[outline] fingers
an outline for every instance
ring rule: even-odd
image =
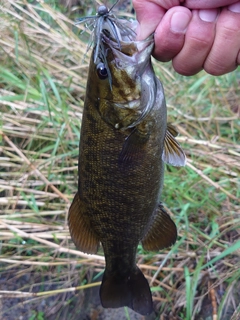
[[[182,49],[173,59],[173,66],[176,71],[181,74],[186,75],[192,75],[197,73],[202,70],[206,59],[211,50],[215,38],[215,34],[216,22],[218,14],[218,9],[207,9],[205,10],[192,10],[192,18],[187,29],[185,36],[185,40],[184,45]]]
[[[183,75],[192,75],[197,73],[203,69],[208,73],[214,75],[221,75],[235,70],[240,61],[240,1],[222,9],[212,9],[192,10],[182,7],[175,7],[168,10],[157,27],[155,33],[155,48],[153,54],[155,58],[161,61],[167,61],[172,60],[173,66],[176,71]],[[174,16],[178,21],[174,26]]]
[[[181,1],[182,0],[133,0],[133,5],[136,11],[137,17],[138,23],[139,21],[139,26],[137,32],[137,40],[142,40],[146,38],[155,31],[156,28],[163,17],[167,9],[169,9],[172,7],[179,6]]]
[[[185,34],[189,23],[191,22],[192,14],[190,10],[186,8],[178,6],[179,7],[174,7],[168,10],[162,19],[155,31],[155,47],[153,55],[157,59],[164,62],[172,60],[182,49],[185,41]]]
[[[221,75],[235,70],[240,63],[240,2],[232,5],[227,8],[224,8],[218,18],[216,28],[216,33],[213,45],[209,54],[206,59],[204,65],[204,69],[209,73],[213,75]]]
[[[225,6],[227,6],[236,2],[236,0],[210,0],[212,1],[206,0],[185,0],[184,2],[184,6],[188,7],[190,9],[204,9],[215,8],[219,8]]]
[[[240,63],[240,1],[232,0],[187,0],[184,2],[180,0],[132,0],[137,13],[137,17],[140,24],[139,26],[137,39],[140,40],[144,39],[155,31],[155,46],[153,54],[155,58],[161,61],[167,61],[172,60],[173,66],[178,73],[185,75],[192,75],[203,69],[207,72],[213,75],[221,75],[233,71]],[[198,10],[191,10],[195,5],[202,8]],[[212,9],[208,9],[210,1]],[[183,6],[179,6],[180,2],[182,2]]]

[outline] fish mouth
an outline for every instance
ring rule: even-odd
[[[119,19],[109,12],[104,19],[99,18],[96,22],[95,29],[95,34],[94,41],[95,45],[94,62],[96,65],[98,58],[106,56],[107,47],[112,50],[115,57],[118,58],[123,55],[128,56],[133,56],[140,53],[152,44],[151,48],[148,50],[151,52],[153,48],[154,39],[154,35],[152,34],[146,39],[140,41],[136,40],[138,23],[136,20]],[[150,55],[152,53],[146,52]]]
[[[144,40],[136,40],[137,33],[136,32],[138,24],[139,23],[135,20],[136,21],[121,20],[121,23],[114,23],[110,28],[109,25],[110,25],[108,21],[104,22],[102,29],[102,41],[106,44],[112,49],[116,50],[128,56],[131,56],[138,52],[139,53],[142,51],[152,43],[154,42],[154,35],[152,34]],[[151,50],[152,52],[152,47]]]
[[[138,25],[138,21],[130,21],[123,19],[119,19],[113,15],[109,10],[103,15],[98,15],[98,16],[95,22],[94,29],[94,42],[96,50],[94,56],[94,63],[96,63],[99,54],[104,49],[103,42],[107,39],[111,39],[111,41],[116,43],[121,52],[121,42],[127,42],[128,44],[136,40],[136,30]]]
[[[154,38],[153,34],[144,40],[136,40],[136,30],[138,23],[137,21],[132,22],[124,20],[123,24],[121,20],[121,27],[119,27],[119,23],[115,27],[114,31],[109,28],[109,23],[105,23],[103,24],[101,44],[99,48],[98,56],[102,58],[107,66],[108,64],[106,57],[109,49],[111,51],[114,58],[114,65],[119,69],[126,69],[130,66],[134,69],[138,69],[139,74],[141,74],[141,70],[144,70],[146,65],[148,62],[152,52],[154,44]]]

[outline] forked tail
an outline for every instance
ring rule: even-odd
[[[143,315],[148,315],[152,313],[153,309],[151,292],[147,281],[143,274],[137,266],[132,272],[125,276],[118,274],[113,275],[105,271],[100,289],[100,297],[103,308],[117,308],[126,306]]]

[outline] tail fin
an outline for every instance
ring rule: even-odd
[[[117,308],[121,307],[126,306],[143,315],[148,315],[152,313],[153,309],[151,292],[147,281],[143,274],[137,266],[132,272],[124,277],[121,275],[108,275],[106,271],[105,271],[100,289],[100,297],[103,308]]]

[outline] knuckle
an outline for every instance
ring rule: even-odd
[[[182,75],[187,76],[191,76],[197,73],[202,70],[202,66],[196,65],[190,65],[185,61],[187,60],[177,60],[173,59],[173,67],[176,72]]]
[[[217,58],[215,59],[210,59],[205,62],[203,67],[206,72],[214,76],[220,76],[233,71],[237,68],[237,65],[235,63],[227,64],[223,63],[223,61]]]
[[[190,42],[193,49],[195,48],[197,52],[199,50],[204,51],[209,48],[211,47],[213,41],[212,38],[204,38],[201,36],[197,37],[193,36],[189,39],[189,44]]]

